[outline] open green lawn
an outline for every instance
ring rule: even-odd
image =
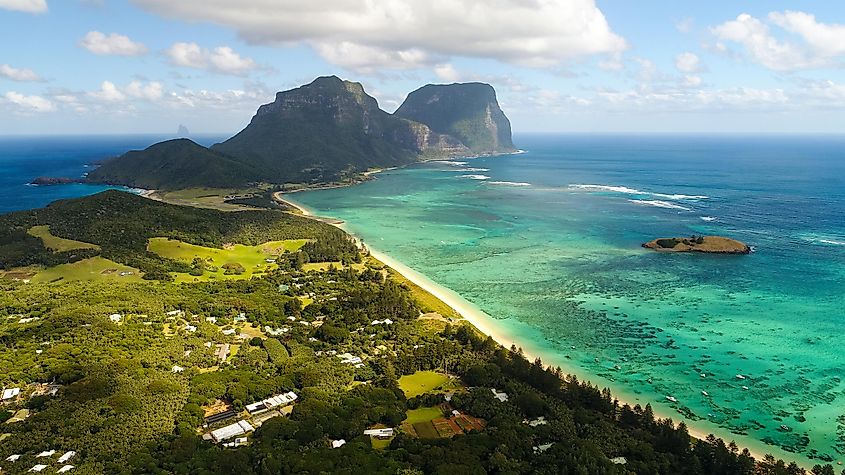
[[[36,275],[31,278],[31,282],[50,282],[58,280],[66,281],[77,280],[91,280],[110,279],[126,281],[137,281],[141,280],[141,274],[139,270],[134,268],[117,263],[99,256],[97,256],[68,264],[63,264],[38,271]],[[121,276],[120,272],[130,272],[133,274]]]
[[[27,232],[31,235],[41,239],[45,247],[57,252],[85,249],[100,249],[99,245],[84,242],[67,239],[55,236],[51,234],[47,225],[31,227]]]
[[[216,209],[225,211],[243,209],[240,205],[225,203],[225,196],[250,192],[254,190],[221,189],[215,188],[191,188],[189,189],[157,192],[155,195],[163,201],[174,204]]]
[[[286,251],[296,251],[308,241],[303,239],[279,241],[273,241],[255,246],[249,246],[237,244],[225,249],[212,248],[185,243],[181,241],[164,238],[151,238],[148,244],[148,250],[166,258],[187,262],[191,262],[196,258],[200,258],[208,262],[211,266],[218,267],[217,271],[207,271],[201,276],[178,273],[173,274],[177,282],[207,281],[211,279],[249,279],[254,275],[275,268],[275,264],[264,262],[268,258],[273,258]],[[244,269],[244,273],[226,275],[223,266],[232,263],[240,264]]]
[[[425,407],[407,411],[407,418],[405,422],[412,424],[423,422],[428,422],[437,418],[443,417],[443,413],[439,407]]]
[[[423,394],[431,392],[447,390],[454,386],[448,376],[432,371],[419,371],[411,375],[404,375],[399,380],[399,386],[407,398],[411,398]]]

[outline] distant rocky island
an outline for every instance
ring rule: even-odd
[[[83,178],[57,177],[40,176],[33,179],[30,183],[32,185],[54,185],[67,184],[84,183],[87,181]]]
[[[411,93],[394,114],[381,110],[375,98],[367,94],[360,83],[342,80],[335,76],[325,76],[299,88],[277,93],[274,101],[260,107],[246,128],[226,141],[207,148],[184,138],[157,143],[144,150],[136,150],[105,161],[88,175],[87,182],[166,190],[201,187],[236,188],[258,183],[315,185],[353,181],[369,170],[401,166],[428,159],[479,156],[514,152],[509,121],[499,106],[493,86],[482,83],[471,83],[425,86]]]
[[[749,254],[751,250],[750,246],[740,241],[720,236],[693,236],[689,237],[659,238],[642,244],[642,247],[662,252],[695,252],[721,254]]]

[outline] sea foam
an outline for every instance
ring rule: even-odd
[[[668,194],[644,191],[624,186],[589,184],[571,184],[570,188],[578,189],[587,191],[604,192],[613,192],[634,195],[644,195],[673,200],[693,200],[708,199],[708,196],[700,195],[672,194]]]
[[[675,209],[679,210],[690,211],[690,208],[685,207],[672,203],[666,201],[658,200],[639,200],[631,199],[627,201],[637,204],[641,205],[645,205],[668,209]]]
[[[492,181],[487,183],[494,185],[509,186],[522,187],[526,187],[531,186],[531,184],[526,182],[520,182],[500,181]]]
[[[460,177],[464,178],[468,178],[474,180],[487,180],[491,177],[485,175],[477,174],[468,174],[464,175],[460,175]]]

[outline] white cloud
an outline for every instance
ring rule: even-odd
[[[148,53],[146,46],[139,42],[135,42],[126,36],[115,33],[107,35],[98,31],[90,31],[81,39],[79,44],[90,52],[99,55],[138,56]]]
[[[45,0],[0,0],[0,9],[3,9],[31,13],[44,13],[48,11],[48,6]]]
[[[162,98],[164,94],[164,90],[163,85],[159,82],[148,82],[146,85],[138,81],[132,81],[125,89],[125,93],[129,96],[135,98],[143,99],[151,101],[156,101]]]
[[[11,80],[23,82],[37,82],[43,80],[40,76],[30,69],[21,69],[15,68],[7,64],[2,64],[0,67],[0,76]]]
[[[89,93],[91,96],[104,101],[113,102],[123,101],[127,96],[119,90],[115,84],[109,81],[104,81],[99,91]]]
[[[434,71],[435,74],[440,80],[448,82],[455,82],[459,81],[461,77],[460,73],[456,70],[452,64],[440,64],[435,66]]]
[[[698,56],[691,52],[684,52],[675,57],[675,62],[676,68],[683,73],[695,73],[701,70],[700,60]]]
[[[179,66],[212,71],[225,74],[242,75],[258,67],[255,61],[249,58],[242,57],[228,46],[222,46],[210,51],[201,47],[195,43],[177,42],[164,52],[169,58],[172,64]]]
[[[578,57],[596,54],[610,54],[627,49],[625,40],[612,32],[604,16],[592,0],[388,0],[325,0],[318,2],[303,2],[299,0],[246,0],[239,2],[224,0],[133,0],[137,5],[165,16],[190,21],[205,21],[233,28],[248,42],[283,46],[305,42],[330,62],[359,71],[373,71],[384,68],[403,69],[432,66],[451,56],[480,57],[539,67],[555,65]]]
[[[818,22],[814,15],[802,12],[786,11],[769,13],[766,22],[745,13],[732,20],[713,27],[711,31],[719,40],[733,42],[742,46],[747,57],[753,61],[775,71],[793,71],[803,69],[813,69],[839,67],[843,64],[841,56],[845,55],[845,26],[836,24],[827,24]],[[797,41],[779,38],[769,26],[774,25],[784,32],[796,37]],[[716,45],[717,50],[727,50],[727,46],[721,42]]]
[[[5,93],[4,97],[7,101],[19,107],[22,112],[51,112],[56,110],[55,104],[49,100],[43,97],[35,95],[31,95],[29,96],[12,91]]]

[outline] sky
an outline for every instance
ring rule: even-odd
[[[182,123],[194,134],[233,134],[246,125],[259,105],[272,101],[274,94],[331,74],[361,83],[386,111],[394,111],[409,92],[425,84],[480,81],[492,84],[515,132],[630,133],[843,133],[845,110],[845,2],[826,0],[785,1],[695,0],[257,0],[0,0],[0,135],[174,133]]]

